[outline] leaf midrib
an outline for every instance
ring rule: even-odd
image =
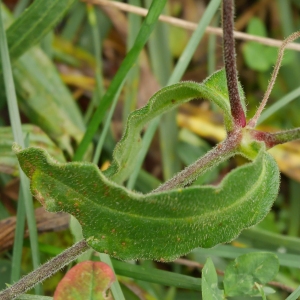
[[[40,170],[44,177],[51,178],[51,180],[55,181],[59,184],[71,189],[73,193],[78,195],[81,199],[85,199],[88,202],[100,207],[101,209],[109,211],[112,213],[117,213],[121,215],[131,216],[131,217],[139,219],[143,218],[144,219],[146,218],[152,220],[160,220],[158,221],[167,220],[179,220],[183,221],[188,219],[189,221],[195,219],[203,218],[208,219],[206,218],[213,216],[211,215],[216,215],[216,212],[214,211],[207,212],[201,215],[191,216],[185,216],[184,218],[180,218],[176,217],[177,218],[164,217],[166,218],[159,217],[147,216],[135,214],[128,212],[123,212],[100,204],[94,201],[77,191],[71,186],[60,181],[53,177],[52,177]],[[258,188],[260,184],[262,177],[266,174],[266,169],[265,160],[263,160],[262,169],[258,178],[258,179],[249,191],[242,197],[237,201],[225,207],[218,210],[217,214],[224,214],[228,211],[233,210],[235,206],[239,205],[247,200],[250,196],[249,195],[254,193]],[[52,166],[56,167],[58,163],[51,163],[48,161]],[[143,196],[141,196],[141,200],[146,201]],[[100,173],[98,178],[101,180]],[[128,199],[133,201],[137,199]],[[139,196],[134,194],[133,197]],[[96,172],[99,172],[98,168]],[[212,190],[216,190],[213,187]],[[55,203],[58,201],[55,199]],[[127,194],[129,192],[126,190]],[[198,188],[201,189],[201,187]]]

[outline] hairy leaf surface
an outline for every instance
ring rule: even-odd
[[[147,105],[144,107],[131,113],[128,118],[126,129],[123,137],[117,145],[114,151],[112,166],[104,174],[117,183],[121,183],[129,177],[133,170],[139,149],[140,149],[142,140],[140,134],[141,131],[147,123],[156,117],[171,110],[180,105],[193,99],[207,99],[218,105],[222,109],[225,118],[225,122],[227,129],[231,129],[233,125],[226,83],[225,71],[222,69],[215,73],[202,83],[190,82],[182,82],[163,88],[151,97]],[[241,87],[240,92],[242,101],[244,104],[244,97]]]
[[[31,180],[31,188],[34,195],[48,211],[54,212],[65,211],[77,218],[82,226],[84,236],[91,247],[100,252],[104,252],[122,260],[135,259],[151,259],[165,261],[174,259],[188,252],[197,247],[212,247],[219,243],[228,242],[235,238],[242,230],[259,222],[268,212],[278,192],[279,180],[279,172],[275,160],[262,148],[257,157],[253,162],[236,169],[226,176],[219,186],[192,187],[164,192],[143,195],[129,191],[106,178],[98,169],[96,165],[79,162],[65,164],[55,162],[44,150],[37,148],[29,148],[24,150],[14,147],[22,168]]]

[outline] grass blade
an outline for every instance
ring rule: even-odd
[[[57,23],[63,15],[76,0],[54,0],[49,2],[42,0],[36,0],[9,28],[7,31],[7,42],[10,53],[10,57],[12,61],[19,57],[34,45],[38,43]]]
[[[113,264],[114,268],[118,274],[123,276],[130,277],[135,279],[159,284],[168,286],[172,286],[180,288],[184,288],[192,290],[201,291],[201,278],[195,278],[188,276],[165,271],[159,270],[152,268],[148,268],[140,266],[119,261],[113,259]]]
[[[298,87],[277,101],[269,107],[264,111],[262,113],[257,123],[258,126],[260,124],[273,114],[275,113],[288,104],[299,97],[300,95],[300,87]]]
[[[287,300],[295,300],[299,299],[300,295],[300,285],[293,293],[289,295],[290,296],[285,299]]]
[[[178,158],[177,151],[178,132],[176,118],[177,111],[175,110],[166,114],[161,117],[160,122],[159,131],[160,147],[162,158],[163,175],[165,180],[170,179],[175,174],[180,171],[180,162]],[[168,43],[169,29],[167,24],[162,23],[158,23],[153,35],[149,40],[149,49],[152,66],[155,75],[159,82],[160,86],[164,86],[168,83],[168,79],[172,72],[172,59]],[[146,1],[147,6],[150,6],[150,0]]]
[[[24,11],[29,4],[30,2],[30,0],[20,0],[16,5],[14,11],[14,16],[17,17]]]
[[[111,290],[115,300],[125,300],[125,298],[122,291],[121,287],[117,279],[112,283]],[[100,260],[105,263],[109,265],[114,272],[115,274],[114,266],[111,260],[109,255],[103,253],[99,253]]]
[[[269,247],[277,249],[280,247],[284,247],[285,248],[293,253],[300,253],[300,238],[292,237],[287,236],[270,232],[269,231],[258,228],[250,228],[252,229],[245,230],[242,232],[241,237],[245,237],[249,240],[253,241],[253,243],[258,243],[266,245]]]
[[[22,258],[23,244],[25,225],[26,213],[24,203],[24,196],[22,192],[20,189],[18,201],[17,215],[17,219],[14,239],[13,250],[12,262],[11,275],[11,283],[18,281],[21,277],[21,266]]]
[[[18,107],[14,84],[7,43],[6,36],[2,19],[2,12],[1,1],[0,3],[0,46],[2,66],[5,71],[4,76],[4,81],[7,100],[12,129],[15,141],[24,147],[25,145],[22,132],[21,123]],[[28,225],[30,233],[30,239],[32,255],[33,264],[34,268],[38,267],[40,263],[39,255],[38,242],[37,229],[35,219],[33,203],[29,188],[29,181],[20,168],[21,192],[24,198],[24,203]],[[40,284],[35,289],[38,294],[41,290]],[[21,228],[24,217],[25,216],[21,216],[21,225],[19,225]],[[21,212],[19,215],[23,213],[22,204],[21,205]],[[18,246],[22,248],[22,244]],[[21,241],[18,239],[19,243]]]

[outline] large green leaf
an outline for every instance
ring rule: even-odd
[[[55,26],[65,13],[76,0],[35,0],[28,9],[24,11],[20,17],[7,29],[7,39],[11,60],[14,60],[19,57],[31,47],[36,44]]]
[[[257,157],[254,161],[235,170],[226,177],[219,186],[192,187],[165,192],[143,195],[129,191],[106,178],[98,169],[96,165],[80,162],[64,164],[56,163],[44,150],[37,148],[30,148],[22,150],[16,146],[14,148],[22,168],[31,180],[31,190],[34,195],[48,211],[54,212],[63,211],[70,213],[78,219],[82,227],[84,236],[90,246],[96,250],[124,260],[135,259],[173,260],[197,247],[212,247],[219,243],[228,242],[235,238],[242,230],[259,222],[268,212],[277,194],[279,185],[279,170],[273,158],[262,148]]]
[[[207,99],[218,105],[224,113],[227,128],[231,128],[233,123],[231,115],[230,106],[227,89],[225,73],[223,69],[211,76],[202,83],[190,82],[182,82],[163,88],[151,97],[147,105],[142,108],[131,113],[128,118],[126,129],[123,137],[116,147],[113,156],[114,159],[110,168],[104,174],[116,183],[121,183],[128,178],[131,174],[135,165],[135,161],[142,142],[140,132],[147,123],[156,117],[173,109],[180,105],[193,99]],[[242,88],[240,91],[243,104],[244,98]]]

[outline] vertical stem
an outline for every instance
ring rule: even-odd
[[[245,127],[246,123],[245,115],[242,107],[240,97],[238,91],[238,86],[236,66],[235,55],[236,57],[235,49],[235,45],[233,33],[234,25],[233,21],[234,11],[234,5],[233,0],[223,0],[223,52],[225,68],[226,72],[227,84],[230,102],[231,108],[231,113],[234,119],[236,125],[240,127]]]

